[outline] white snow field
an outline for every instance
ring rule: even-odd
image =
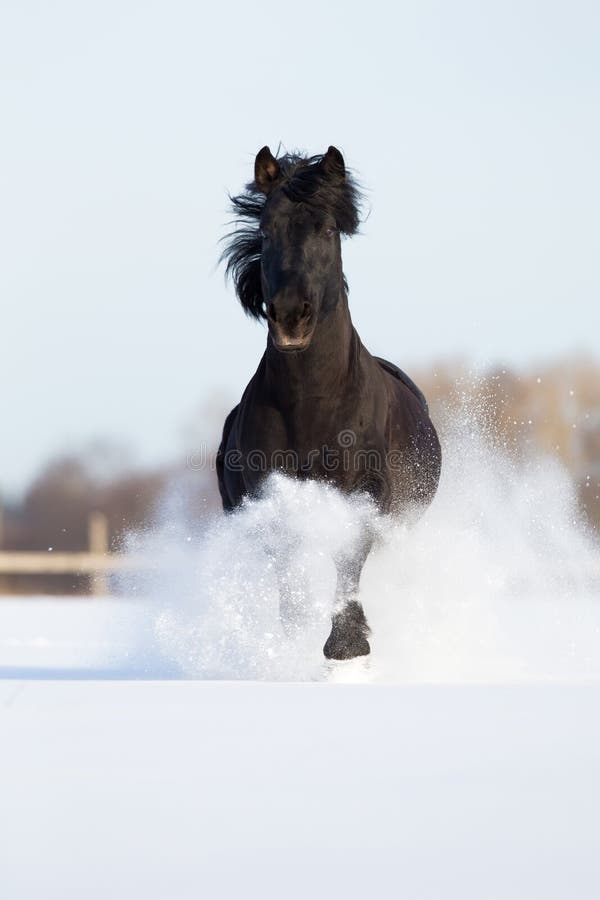
[[[512,464],[470,427],[446,438],[443,480],[433,506],[411,529],[380,519],[366,501],[344,499],[326,487],[273,477],[263,499],[197,533],[184,524],[174,491],[157,526],[130,542],[154,564],[144,576],[123,580],[121,599],[0,599],[0,900],[131,900],[186,900],[190,898],[456,898],[460,900],[596,900],[600,894],[600,560],[598,540],[580,523],[573,490],[562,470],[550,460]],[[380,537],[365,569],[360,591],[372,630],[370,659],[326,665],[321,649],[328,632],[335,575],[331,556],[353,542],[366,521]],[[276,581],[267,549],[283,545],[289,548],[304,611],[293,637],[285,638],[279,621]]]
[[[505,900],[597,900],[600,881],[600,745],[599,688],[577,686],[409,686],[187,682],[47,681],[0,681],[0,889],[3,900],[86,900],[227,898],[388,897]]]

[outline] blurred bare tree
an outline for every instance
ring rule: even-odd
[[[99,511],[107,517],[110,549],[119,550],[127,534],[149,527],[161,513],[161,507],[172,494],[178,497],[178,516],[196,526],[212,511],[218,507],[218,493],[215,476],[210,467],[210,453],[204,455],[205,465],[196,469],[190,466],[187,458],[171,465],[142,471],[115,465],[117,459],[125,460],[115,445],[103,444],[51,460],[33,481],[20,504],[10,506],[4,511],[2,549],[11,550],[83,551],[89,548],[88,530],[91,512]],[[87,588],[87,579],[71,576],[4,576],[0,578],[0,591],[9,592],[78,593]]]
[[[421,373],[417,380],[429,399],[433,414],[438,420],[452,415],[452,410],[466,401],[483,410],[483,415],[492,422],[496,439],[510,452],[518,454],[542,454],[558,457],[569,471],[577,486],[581,504],[590,522],[600,531],[600,363],[590,358],[575,357],[544,364],[524,372],[502,367],[476,376],[462,363],[443,363]]]

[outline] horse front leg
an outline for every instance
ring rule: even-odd
[[[365,537],[358,551],[353,555],[345,555],[336,560],[337,582],[331,632],[323,648],[326,659],[345,660],[367,655],[371,652],[368,640],[369,629],[363,609],[358,597],[360,576],[373,542],[372,537]]]

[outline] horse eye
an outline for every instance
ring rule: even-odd
[[[332,226],[330,226],[325,229],[325,234],[327,237],[331,237],[336,233],[337,229]]]

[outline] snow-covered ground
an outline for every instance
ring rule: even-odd
[[[141,601],[18,599],[0,601],[0,822],[0,895],[3,900],[66,900],[228,898],[385,897],[534,900],[597,898],[600,879],[600,716],[600,687],[596,683],[542,684],[395,684],[355,682],[382,681],[367,664],[322,666],[321,683],[184,680],[145,680],[134,638],[148,632],[148,610]]]
[[[600,881],[600,747],[599,688],[554,686],[452,687],[188,682],[46,681],[0,681],[0,886],[5,900],[87,900],[221,898],[389,897],[506,900],[596,900]]]
[[[147,625],[148,610],[140,604],[122,599],[70,597],[2,597],[0,601],[0,678],[97,678],[134,677],[139,673],[130,657],[131,651]]]
[[[190,532],[172,496],[157,527],[132,540],[133,549],[153,560],[153,569],[121,583],[121,599],[0,599],[0,900],[186,900],[190,898],[326,898],[405,897],[409,900],[596,900],[600,893],[600,557],[597,540],[581,523],[572,486],[554,461],[509,462],[471,426],[445,441],[444,473],[436,501],[412,530],[381,519],[365,501],[345,499],[323,486],[273,478],[262,500],[198,533]],[[335,575],[331,557],[354,541],[366,519],[381,538],[364,571],[360,592],[372,630],[372,657],[347,664],[325,664],[321,651],[329,626]],[[277,585],[269,553],[282,543],[293,550],[290,563],[306,591],[296,633],[288,639],[279,623]]]

